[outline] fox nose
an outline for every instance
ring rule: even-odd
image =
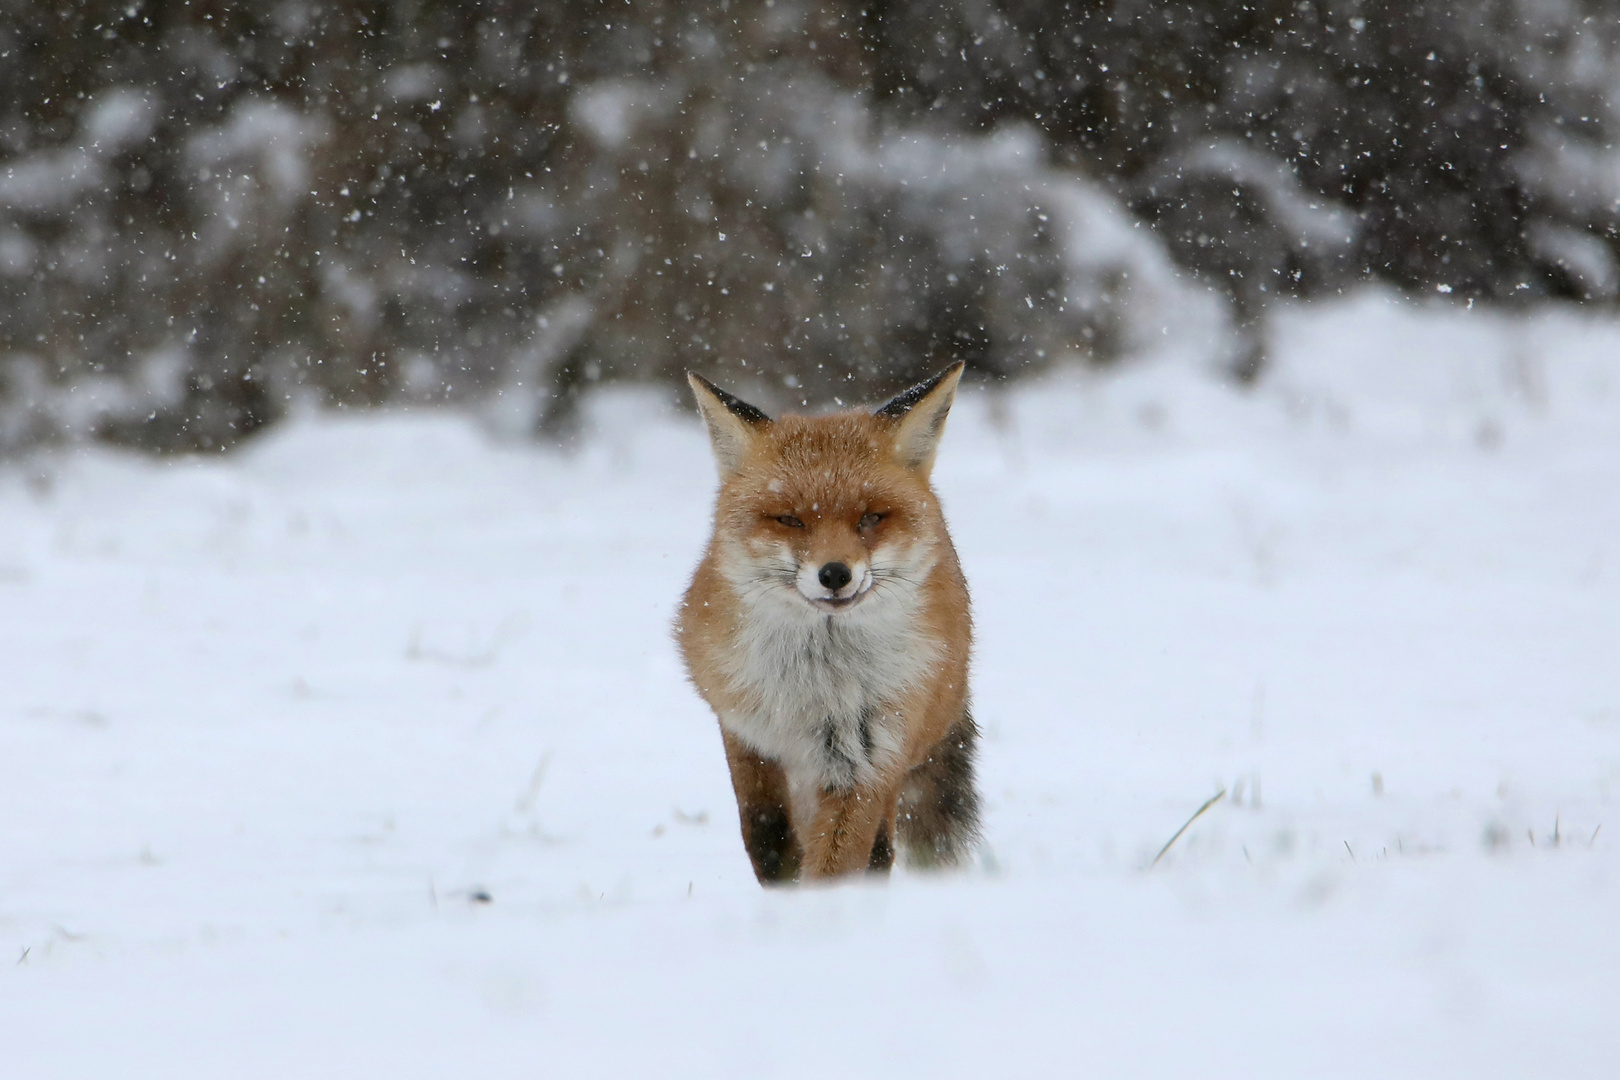
[[[818,579],[824,588],[836,593],[852,580],[852,573],[849,567],[841,562],[830,562],[821,567],[818,574]]]

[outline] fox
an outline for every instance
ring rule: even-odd
[[[899,847],[907,866],[932,869],[962,864],[980,839],[980,800],[974,777],[979,732],[970,711],[968,679],[972,629],[968,587],[929,477],[963,369],[959,362],[875,409],[773,418],[693,372],[688,375],[719,475],[711,538],[678,609],[674,633],[691,682],[718,719],[738,809],[743,845],[761,886],[890,873]]]

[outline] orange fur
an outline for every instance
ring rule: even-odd
[[[761,882],[841,876],[870,869],[886,871],[898,838],[917,862],[929,864],[956,859],[976,832],[976,800],[971,783],[972,722],[967,713],[971,626],[968,591],[928,474],[962,366],[957,366],[875,414],[851,411],[824,417],[785,416],[775,421],[698,379],[693,382],[722,474],[711,542],[685,596],[675,631],[693,683],[721,720],[747,849]],[[959,763],[944,782],[937,762]]]

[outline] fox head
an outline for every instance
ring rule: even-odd
[[[717,564],[745,604],[787,608],[808,615],[842,615],[856,619],[894,604],[915,611],[917,594],[950,541],[928,477],[964,365],[958,363],[871,412],[856,410],[820,417],[785,415],[776,420],[693,373],[689,379],[710,436],[721,481],[714,524]]]

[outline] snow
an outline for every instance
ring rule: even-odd
[[[716,727],[683,678],[666,627],[706,535],[712,471],[698,424],[646,392],[597,394],[573,452],[492,440],[467,418],[444,412],[371,412],[292,420],[233,456],[156,461],[100,450],[35,456],[0,475],[0,1020],[6,1077],[887,1076],[1601,1077],[1620,1053],[1619,820],[1620,781],[1620,324],[1568,311],[1522,319],[1368,293],[1328,307],[1281,309],[1273,370],[1252,393],[1223,385],[1183,348],[1106,373],[1069,368],[1010,390],[964,392],[936,476],[975,593],[988,845],[978,866],[956,875],[764,893],[742,854]],[[1154,855],[1206,798],[1226,792],[1154,866]]]
[[[303,196],[310,183],[312,172],[311,149],[329,135],[321,118],[302,114],[290,106],[271,100],[246,99],[235,106],[227,122],[195,134],[186,143],[187,162],[200,178],[212,179],[214,170],[223,170],[217,204],[221,211],[211,217],[232,218],[222,210],[233,206],[240,215],[245,189],[241,183],[225,183],[239,167],[256,167],[280,211],[285,212]]]
[[[1563,269],[1586,297],[1612,299],[1620,292],[1620,269],[1609,247],[1596,236],[1569,227],[1538,222],[1526,231],[1526,238],[1534,251],[1549,264]]]
[[[1291,163],[1254,150],[1242,139],[1214,139],[1206,146],[1194,147],[1167,160],[1159,171],[1164,181],[1192,178],[1218,180],[1260,191],[1266,207],[1302,249],[1314,248],[1330,253],[1346,251],[1356,242],[1359,224],[1355,212],[1311,195]]]
[[[64,212],[90,193],[107,188],[108,179],[107,160],[146,140],[155,124],[154,109],[145,96],[135,89],[123,88],[110,91],[86,105],[80,128],[81,146],[40,153],[15,164],[6,164],[0,174],[0,208],[13,208],[34,213]]]
[[[570,116],[605,150],[616,150],[625,146],[644,122],[665,115],[678,99],[670,88],[646,79],[608,79],[580,87],[569,97]]]

